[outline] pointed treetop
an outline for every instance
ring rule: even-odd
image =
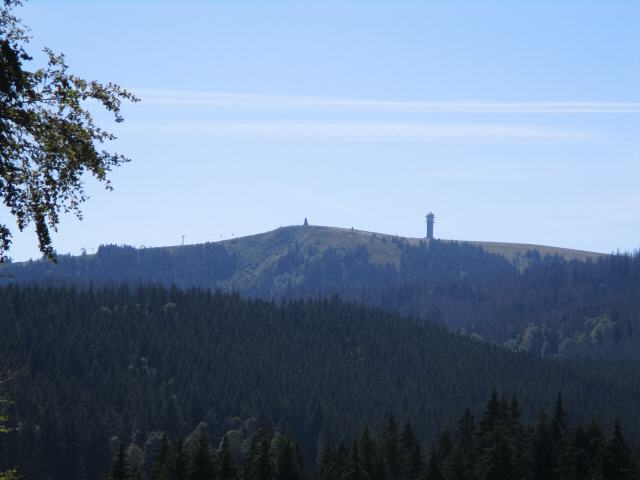
[[[436,452],[432,449],[430,457],[427,468],[426,477],[429,480],[445,480],[441,470],[438,458]]]
[[[556,403],[552,419],[552,425],[555,433],[559,433],[561,431],[566,430],[566,411],[564,410],[562,396],[563,395],[559,394]]]
[[[394,414],[390,414],[388,419],[386,431],[388,433],[394,434],[394,435],[398,433],[398,429],[397,424],[393,415]]]
[[[514,394],[511,401],[510,408],[510,415],[513,420],[517,420],[521,417],[521,413],[519,403],[517,398],[515,394]]]

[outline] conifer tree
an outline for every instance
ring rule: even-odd
[[[602,480],[638,480],[638,474],[637,465],[628,446],[627,446],[622,434],[622,429],[617,419],[614,423],[614,430],[604,449],[602,460]]]
[[[478,459],[477,472],[479,480],[513,480],[515,473],[515,466],[513,460],[513,455],[509,443],[509,439],[504,428],[498,424],[491,433],[491,441],[485,440],[485,445]]]
[[[280,447],[278,454],[276,471],[274,476],[274,480],[298,480],[302,477],[297,464],[295,450],[290,441],[285,438]]]
[[[564,408],[563,403],[562,395],[560,393],[557,398],[551,422],[551,432],[553,441],[558,441],[565,435],[567,430],[566,417],[566,412]]]
[[[459,421],[455,439],[455,443],[448,461],[445,466],[447,474],[447,478],[453,480],[473,480],[475,473],[475,466],[477,455],[477,443],[476,438],[477,430],[474,418],[469,408],[467,408]]]
[[[376,442],[372,437],[369,428],[365,425],[359,440],[359,452],[363,471],[366,477],[375,480],[380,480],[384,478],[384,461],[378,453]]]
[[[512,462],[514,474],[517,478],[521,478],[525,476],[525,472],[527,467],[527,456],[528,448],[526,431],[520,421],[521,414],[519,402],[516,396],[513,395],[507,411],[507,434],[511,448]]]
[[[572,458],[571,443],[569,436],[569,431],[566,419],[566,412],[563,405],[562,395],[559,394],[556,401],[550,427],[551,439],[553,446],[555,466],[555,474],[557,479],[562,480],[566,480],[571,479],[574,459]]]
[[[364,476],[364,473],[362,469],[362,464],[358,445],[357,441],[353,441],[350,452],[347,480],[362,480]]]
[[[129,467],[126,456],[125,450],[124,443],[121,442],[120,444],[110,471],[109,480],[125,480],[129,479]]]
[[[318,465],[318,475],[321,480],[330,480],[333,476],[335,471],[334,456],[334,448],[330,445],[325,445],[322,449],[319,456]]]
[[[573,435],[571,447],[573,454],[572,478],[576,480],[583,478],[589,478],[593,476],[593,459],[589,457],[589,440],[587,434],[581,426],[578,426]]]
[[[536,425],[532,440],[531,457],[531,468],[533,480],[553,480],[555,477],[555,464],[552,437],[545,413],[542,412]]]
[[[451,452],[452,446],[453,446],[452,442],[451,437],[447,430],[440,435],[437,446],[437,454],[439,459],[441,463],[444,463],[447,459]]]
[[[182,438],[178,438],[174,443],[172,449],[170,466],[169,470],[170,474],[169,476],[171,480],[187,480],[188,464],[184,447],[184,441]]]
[[[208,437],[205,429],[198,431],[196,448],[190,465],[188,477],[189,480],[211,480],[214,474],[213,469],[213,465],[210,452]]]
[[[400,441],[402,460],[402,471],[405,478],[412,479],[417,479],[424,466],[424,461],[420,442],[412,428],[410,422],[407,422],[401,436]]]
[[[498,392],[494,389],[492,393],[490,398],[485,405],[483,417],[480,423],[481,430],[483,433],[487,433],[491,431],[497,422],[501,420],[502,416],[502,406],[498,398]]]
[[[606,446],[606,442],[603,431],[598,423],[593,419],[586,432],[587,440],[587,458],[589,459],[590,471],[593,472],[596,477],[601,475],[601,456]]]
[[[236,471],[231,452],[227,435],[225,434],[222,439],[218,454],[218,476],[219,480],[232,480],[236,478]]]
[[[335,468],[334,478],[343,479],[348,476],[349,472],[349,453],[343,442],[340,442],[336,451],[335,452],[335,458],[334,462]]]
[[[168,480],[169,472],[168,468],[169,454],[169,443],[166,434],[163,433],[160,444],[156,450],[150,470],[150,480]]]
[[[520,406],[517,398],[515,394],[514,396],[513,394],[509,409],[509,413],[512,420],[516,422],[519,422],[521,415]]]
[[[472,480],[474,477],[473,464],[469,470],[466,464],[466,459],[464,450],[460,445],[456,443],[453,448],[448,460],[443,466],[442,470],[444,475],[447,480]]]
[[[437,455],[435,450],[432,449],[429,461],[427,466],[426,473],[426,480],[445,480],[443,475]]]
[[[265,428],[262,428],[258,435],[252,444],[245,475],[248,480],[272,480],[273,473],[273,468],[270,457],[270,451],[269,438]]]
[[[393,415],[390,415],[388,422],[383,435],[383,450],[386,473],[389,478],[396,479],[400,477],[401,471],[401,463],[398,428]]]
[[[298,444],[293,444],[294,456],[295,461],[297,469],[302,479],[305,477],[305,469],[304,456],[301,449]]]

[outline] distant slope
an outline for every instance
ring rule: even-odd
[[[609,255],[528,244],[411,239],[358,230],[315,226],[295,226],[226,241],[205,244],[141,249],[123,246],[101,246],[95,255],[61,256],[57,265],[45,261],[18,263],[0,268],[0,283],[70,284],[81,286],[112,284],[156,284],[186,288],[194,286],[238,292],[244,295],[269,299],[329,296],[337,294],[349,299],[434,321],[509,348],[549,355],[582,355],[640,360],[640,260],[639,256]]]
[[[269,232],[220,242],[235,251],[245,252],[250,251],[260,257],[266,245],[282,244],[279,240],[284,233],[290,237],[291,241],[299,242],[301,246],[312,245],[321,249],[329,247],[340,248],[352,248],[356,245],[366,245],[369,250],[371,262],[379,264],[392,263],[397,264],[401,253],[392,239],[400,239],[412,245],[416,245],[422,242],[429,243],[425,238],[400,237],[388,234],[336,227],[316,226],[291,226],[280,228]],[[510,261],[517,261],[526,257],[528,251],[538,251],[542,257],[558,255],[566,260],[579,260],[596,259],[607,254],[595,252],[533,244],[481,241],[450,240],[439,239],[443,241],[473,244],[482,247],[485,251],[503,256]]]
[[[589,259],[593,260],[606,255],[602,253],[564,248],[541,245],[516,243],[477,241],[469,241],[469,243],[481,246],[485,251],[501,255],[511,261],[517,262],[526,256],[527,252],[536,251],[542,256],[552,256],[557,255],[566,260],[574,260],[585,261]]]
[[[418,238],[407,238],[360,230],[319,226],[290,226],[259,234],[205,244],[137,249],[126,246],[102,245],[96,255],[60,256],[58,265],[45,260],[17,263],[0,268],[0,283],[121,283],[157,283],[165,285],[175,284],[182,287],[197,286],[226,290],[234,290],[251,295],[264,296],[298,296],[337,293],[343,294],[350,290],[380,286],[395,276],[392,271],[403,270],[407,246],[426,252],[431,250],[432,241]],[[464,260],[454,258],[456,252],[465,255],[471,252],[489,270],[494,268],[511,269],[505,259],[518,269],[526,268],[535,257],[555,254],[566,260],[596,258],[601,254],[534,245],[487,242],[461,242],[449,240],[436,240],[438,246],[449,245],[452,249],[451,265],[439,265],[440,270],[448,270],[454,279],[458,270],[465,271]],[[473,246],[480,246],[487,254],[478,249]],[[531,255],[535,249],[541,254]]]
[[[401,249],[398,242],[415,246],[421,244],[429,245],[429,241],[423,238],[400,237],[393,235],[346,228],[319,226],[290,226],[263,233],[243,237],[204,244],[205,248],[212,245],[222,246],[238,260],[236,267],[241,277],[250,270],[259,272],[273,264],[294,245],[314,254],[322,255],[326,249],[352,250],[359,246],[365,246],[369,254],[369,262],[375,265],[400,265]],[[558,256],[566,260],[579,260],[596,259],[607,255],[602,253],[548,246],[531,244],[479,241],[439,240],[440,241],[481,246],[486,252],[499,255],[516,264],[521,264],[527,257],[528,252],[537,251],[542,256]],[[200,245],[157,247],[143,249],[150,252],[161,250],[176,258],[183,252],[204,246]],[[34,262],[21,262],[4,269],[5,272],[16,272],[22,267],[33,267]],[[52,273],[56,271],[55,266],[43,261],[45,267],[42,271]],[[64,262],[70,257],[64,256],[60,259]],[[94,255],[85,255],[84,258],[89,259]]]

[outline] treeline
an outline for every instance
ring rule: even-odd
[[[205,422],[213,439],[226,434],[242,439],[250,438],[261,421],[287,431],[297,440],[306,465],[314,465],[319,445],[354,436],[364,425],[380,425],[391,412],[401,421],[413,419],[415,432],[428,442],[439,432],[451,428],[466,405],[481,406],[492,387],[521,394],[526,411],[535,412],[554,403],[554,392],[562,391],[574,409],[574,420],[586,422],[595,417],[606,423],[618,416],[634,441],[640,441],[640,423],[637,417],[640,394],[633,372],[604,370],[586,360],[577,364],[513,353],[421,321],[333,299],[285,302],[281,305],[198,289],[183,290],[154,287],[76,289],[72,288],[0,287],[0,371],[12,373],[13,380],[7,384],[9,434],[0,435],[0,471],[19,465],[26,479],[96,479],[111,462],[111,438],[143,445],[156,440],[158,430],[173,438],[190,434],[200,422]]]
[[[214,447],[210,443],[206,424],[200,424],[194,433],[185,439],[179,437],[170,443],[165,434],[161,436],[151,453],[135,444],[127,445],[119,444],[107,478],[113,480],[232,480],[243,479],[294,480],[307,478],[304,467],[304,462],[300,449],[289,437],[279,432],[272,433],[265,425],[252,436],[247,444],[240,447],[231,445],[228,435],[224,435],[218,446]]]
[[[509,401],[493,392],[478,423],[468,408],[461,418],[454,433],[445,432],[427,448],[408,421],[401,429],[392,415],[379,434],[375,435],[366,426],[356,438],[321,446],[316,468],[306,468],[299,448],[289,437],[279,432],[272,433],[263,425],[244,446],[234,445],[226,434],[215,448],[210,443],[206,425],[202,424],[185,440],[177,437],[172,443],[164,435],[145,451],[135,443],[119,446],[108,477],[112,480],[299,480],[307,478],[322,480],[587,480],[639,480],[640,457],[635,456],[617,420],[608,436],[596,422],[574,427],[569,425],[561,396],[557,400],[551,416],[541,413],[536,421],[527,425],[522,422],[519,403],[515,396]]]

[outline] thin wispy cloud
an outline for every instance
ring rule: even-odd
[[[521,140],[528,141],[583,141],[597,138],[590,133],[581,131],[533,126],[522,126],[491,124],[462,124],[458,123],[446,124],[421,122],[409,123],[336,122],[172,122],[153,121],[132,125],[137,128],[156,134],[165,132],[225,137],[292,138],[357,139],[443,141]]]
[[[137,122],[138,131],[179,133],[232,138],[236,137],[251,138],[393,140],[486,142],[511,141],[546,142],[575,142],[602,141],[604,135],[583,127],[584,123],[578,128],[554,121],[550,116],[585,114],[628,114],[640,114],[640,102],[499,102],[477,101],[396,101],[293,95],[249,94],[182,90],[141,89],[134,90],[143,100],[143,106],[151,107],[146,121]],[[501,114],[512,114],[508,121],[495,118]]]
[[[618,101],[598,102],[555,101],[527,102],[457,101],[410,101],[376,100],[290,95],[250,94],[182,90],[136,89],[135,93],[141,97],[147,105],[189,107],[233,108],[242,109],[275,109],[305,111],[357,112],[361,111],[466,114],[631,114],[640,113],[640,102],[622,102]]]

